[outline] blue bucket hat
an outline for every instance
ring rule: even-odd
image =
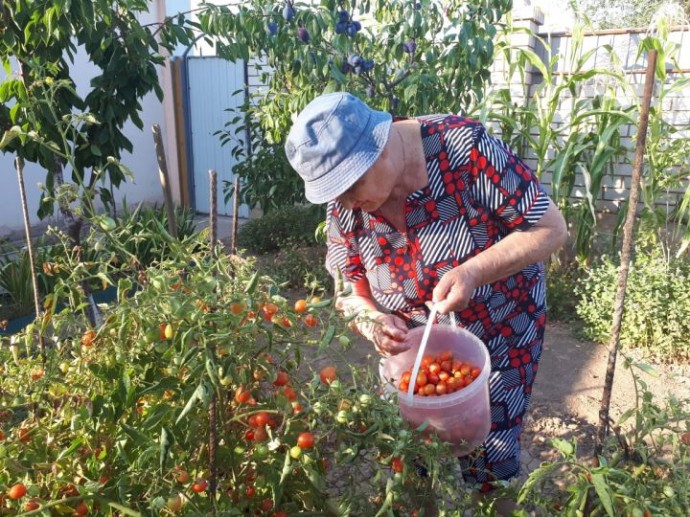
[[[373,110],[358,98],[346,92],[338,92],[322,95],[312,100],[298,116],[288,135],[285,146],[286,154],[290,164],[299,174],[305,182],[305,196],[311,202],[317,204],[334,200],[355,183],[378,159],[389,137],[393,117],[389,113]]]

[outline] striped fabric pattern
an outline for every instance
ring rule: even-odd
[[[424,303],[430,300],[434,288],[443,274],[496,243],[513,231],[524,231],[537,222],[547,210],[549,199],[531,170],[501,141],[491,136],[479,122],[453,115],[435,115],[419,118],[429,180],[429,185],[409,195],[405,203],[406,233],[401,233],[380,214],[345,209],[336,200],[328,206],[328,244],[327,267],[333,273],[339,270],[346,280],[355,281],[367,277],[375,301],[404,318],[411,327],[425,324],[428,312]],[[492,362],[490,393],[492,409],[492,430],[484,445],[470,457],[462,459],[465,478],[487,488],[492,480],[508,479],[518,474],[522,419],[527,409],[542,347],[545,321],[545,271],[541,263],[528,266],[518,273],[475,290],[469,306],[455,315],[457,323],[477,335],[488,347]],[[439,322],[448,323],[448,316],[442,316]]]

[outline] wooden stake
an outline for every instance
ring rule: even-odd
[[[238,217],[239,219],[239,177],[236,176],[234,181],[233,200],[233,213],[232,230],[231,239],[230,254],[235,255],[237,251]]]
[[[213,249],[217,242],[218,233],[217,232],[217,172],[213,169],[209,170],[210,190],[210,201],[209,205],[210,209],[209,219],[210,235],[210,243]]]
[[[34,305],[36,320],[40,317],[42,312],[38,282],[37,270],[35,261],[31,229],[25,187],[23,172],[24,168],[24,160],[20,157],[15,158],[15,168],[17,173],[24,223],[26,244],[28,252],[30,266],[33,291]],[[39,342],[41,353],[44,357],[45,345],[41,336]]]
[[[650,108],[654,88],[657,53],[654,49],[648,52],[648,63],[637,134],[635,155],[632,173],[632,178],[626,216],[623,228],[623,238],[621,254],[621,265],[619,273],[617,294],[614,309],[608,362],[602,399],[599,414],[599,425],[594,449],[595,457],[602,453],[605,439],[608,433],[609,419],[609,411],[617,356],[620,340],[620,335],[628,277],[630,267],[633,244],[635,218],[643,167]]]
[[[209,496],[212,503],[212,515],[216,515],[215,496],[217,489],[217,456],[218,434],[218,424],[217,394],[214,390],[209,403],[209,478]],[[216,255],[217,233],[217,172],[212,169],[209,172],[210,186],[210,218],[209,222],[210,230],[210,244],[213,257]],[[210,352],[214,355],[214,350]]]
[[[165,203],[167,209],[168,221],[168,229],[171,236],[178,238],[174,207],[172,197],[169,181],[169,177],[163,142],[159,124],[154,124],[152,129],[155,148],[159,169],[159,176],[164,195]]]

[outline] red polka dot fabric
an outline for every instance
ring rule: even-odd
[[[530,169],[505,143],[489,134],[480,122],[454,115],[418,117],[429,179],[428,185],[408,196],[404,206],[406,228],[397,229],[380,213],[346,209],[336,200],[329,204],[327,221],[328,243],[327,266],[333,275],[341,273],[346,281],[356,281],[365,277],[378,304],[405,319],[410,327],[425,324],[428,311],[424,303],[431,300],[433,289],[444,274],[495,244],[511,232],[527,230],[542,217],[549,205],[549,198]],[[466,479],[484,483],[517,475],[519,467],[519,439],[523,415],[527,409],[540,354],[546,318],[545,273],[543,264],[537,263],[491,284],[476,289],[467,308],[455,314],[457,323],[477,335],[488,346],[492,361],[490,388],[493,426],[489,438],[472,460],[464,459]],[[442,316],[440,322],[449,323],[448,316]]]

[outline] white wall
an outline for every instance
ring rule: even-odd
[[[123,153],[122,162],[134,172],[134,181],[123,185],[116,193],[118,204],[126,197],[128,203],[137,203],[141,201],[161,203],[163,199],[151,130],[153,124],[159,124],[166,142],[166,156],[171,157],[175,154],[169,145],[170,141],[168,127],[173,128],[166,119],[166,108],[152,92],[144,98],[141,104],[143,109],[140,115],[145,127],[141,130],[132,124],[125,125],[124,132],[133,144],[133,153]],[[0,195],[0,239],[6,237],[15,237],[23,231],[23,220],[17,176],[14,167],[14,155],[0,154],[0,170],[5,180]],[[41,193],[36,184],[45,181],[45,171],[37,165],[27,163],[24,171],[29,213],[32,224],[38,224],[37,210]],[[78,93],[83,94],[89,89],[89,81],[93,77],[95,69],[83,52],[77,52],[71,76],[76,81]],[[165,7],[165,1],[159,0],[152,3],[149,12],[141,17],[142,24],[156,22],[162,12],[161,6]],[[43,223],[58,224],[62,221],[57,213],[54,217],[44,220]],[[160,74],[164,87],[167,83],[165,70],[161,69]],[[13,63],[12,72],[17,73],[18,67]],[[0,72],[1,76],[4,80],[4,72]],[[66,180],[70,175],[66,170]]]

